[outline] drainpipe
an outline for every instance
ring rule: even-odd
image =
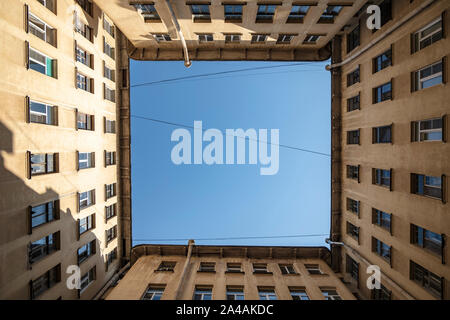
[[[437,0],[426,0],[421,3],[416,9],[405,15],[405,16],[392,26],[385,32],[381,35],[373,40],[365,46],[352,54],[342,61],[342,62],[326,66],[326,70],[330,71],[332,69],[343,66],[343,65],[347,64],[361,55],[370,49],[378,43],[384,39],[420,13],[435,2]]]
[[[173,9],[171,5],[169,0],[165,0],[168,7],[172,17],[172,20],[174,24],[183,47],[185,61],[184,64],[188,69],[190,67],[192,63],[189,59],[188,51],[186,43],[179,24]]]
[[[180,279],[178,287],[176,291],[175,298],[175,300],[181,300],[181,290],[183,286],[186,277],[187,271],[187,270],[190,264],[190,260],[192,255],[193,246],[195,245],[195,241],[193,240],[189,240],[188,243],[188,250],[186,260],[183,269]]]
[[[374,265],[369,261],[360,255],[359,252],[354,249],[343,242],[337,242],[331,241],[329,238],[325,240],[325,242],[330,245],[342,246],[343,247],[349,251],[354,255],[361,261],[367,265],[369,265],[367,266]],[[392,286],[402,294],[409,300],[417,300],[412,296],[393,280],[383,273],[381,273],[381,277]]]

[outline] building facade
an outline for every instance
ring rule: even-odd
[[[128,261],[131,245],[129,185],[129,136],[126,116],[120,117],[130,107],[124,80],[128,73],[128,56],[123,54],[123,37],[112,21],[94,3],[80,0],[17,0],[0,2],[0,22],[3,28],[1,39],[2,74],[0,96],[4,106],[0,115],[0,299],[93,299]],[[80,267],[81,285],[80,290],[67,288],[66,282],[74,271],[71,266]]]
[[[118,283],[105,294],[105,300],[262,300],[352,300],[356,299],[329,266],[330,252],[326,247],[263,247],[229,246],[199,246],[190,241],[189,245],[142,245],[134,247],[132,253],[132,267]]]
[[[334,270],[344,273],[346,281],[360,297],[378,299],[450,299],[450,269],[449,264],[450,248],[446,242],[450,229],[448,178],[450,174],[450,152],[448,122],[450,92],[448,82],[450,43],[448,36],[450,22],[448,1],[396,1],[382,1],[381,30],[369,30],[366,24],[368,16],[364,11],[350,22],[345,33],[333,40],[332,75],[333,96],[332,107],[332,167],[332,240],[340,243],[332,245]],[[369,265],[377,265],[381,270],[382,292],[370,291],[366,285],[367,278],[372,274],[366,272]]]

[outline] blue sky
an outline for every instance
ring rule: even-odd
[[[178,127],[132,118],[132,191],[133,239],[146,241],[135,241],[134,245],[142,243],[154,243],[185,244],[187,241],[147,241],[154,239],[249,237],[329,233],[330,213],[330,157],[322,156],[283,148],[279,149],[279,173],[272,176],[259,175],[259,165],[174,165],[171,160],[171,150],[177,143],[171,141],[171,133]],[[131,114],[192,126],[195,120],[202,120],[204,129],[214,128],[222,130],[229,129],[280,129],[280,144],[309,149],[328,154],[330,150],[330,74],[325,69],[326,61],[303,66],[285,67],[218,76],[213,79],[193,80],[131,88]],[[239,69],[284,64],[279,62],[193,62],[192,68],[186,69],[182,62],[143,62],[131,61],[131,85],[185,76]],[[197,244],[255,245],[325,245],[324,237],[211,241],[196,241]]]

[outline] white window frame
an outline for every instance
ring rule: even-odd
[[[436,62],[420,69],[416,71],[416,81],[417,79],[416,85],[419,90],[426,89],[423,87],[423,83],[427,81],[431,80],[435,78],[441,77],[441,82],[442,84],[443,76],[443,70],[444,66],[442,60],[437,62]],[[421,76],[421,72],[427,69],[431,68],[431,69],[438,64],[441,64],[441,71],[430,75],[430,76],[421,79],[420,74]],[[431,86],[432,87],[437,85],[435,85]],[[429,88],[431,88],[430,87],[426,87]]]
[[[239,34],[225,34],[225,41],[228,43],[235,43],[240,42],[241,38],[241,35]]]
[[[95,268],[96,267],[92,268],[85,274],[81,277],[80,282],[80,294],[84,292],[96,279],[96,277],[95,272],[96,272]],[[82,285],[85,284],[84,286]]]
[[[105,84],[104,85],[104,99],[105,99],[111,102],[115,103],[115,90],[110,88]]]
[[[320,35],[307,35],[304,41],[305,43],[314,44],[318,42],[316,41],[319,41],[321,37]]]
[[[336,289],[321,289],[322,293],[326,300],[342,300],[341,296],[338,293]],[[332,292],[332,294],[329,293]],[[334,291],[335,293],[335,294],[333,293]]]
[[[168,42],[172,40],[169,34],[157,33],[156,34],[152,34],[155,39],[158,43],[161,42]]]
[[[252,37],[252,41],[250,42],[257,43],[262,43],[266,42],[266,41],[268,37],[268,35],[266,34],[253,34]]]
[[[252,266],[253,268],[253,272],[268,272],[268,268],[267,264],[261,263],[253,263]]]
[[[88,92],[91,92],[91,87],[90,82],[91,82],[89,77],[79,72],[77,72],[77,77],[76,75],[77,81],[77,88]]]
[[[227,300],[245,300],[244,288],[233,288],[227,287],[226,292],[226,296]],[[233,299],[229,299],[228,297],[232,295]],[[240,298],[237,298],[238,297]]]
[[[54,60],[49,56],[35,49],[30,46],[29,49],[29,60],[41,65],[44,66],[45,70],[44,75],[47,75],[47,63],[43,64],[42,62],[36,60],[31,57],[31,51],[33,51],[38,54],[44,57],[46,62],[47,60],[47,58],[51,60]]]
[[[164,293],[164,289],[166,289],[162,287],[150,286],[146,289],[146,290],[141,300],[160,300]],[[153,299],[158,295],[159,295],[159,299]]]
[[[79,194],[79,208],[82,209],[90,206],[93,204],[92,191],[93,190],[88,190],[90,191],[83,192]],[[86,202],[86,205],[82,205],[83,202]],[[86,196],[83,195],[86,194]]]
[[[54,30],[54,28],[52,27],[44,21],[31,12],[29,12],[28,15],[28,26],[30,29],[30,25],[31,23],[32,27],[43,33],[44,37],[44,39],[43,39],[38,36],[37,37],[46,42],[47,42],[47,30],[48,28],[52,30]],[[38,26],[32,21],[31,21],[30,17],[31,17],[37,20],[43,24],[44,25],[44,29],[43,29]]]
[[[442,138],[438,140],[428,139],[424,139],[422,138],[424,134],[437,133],[441,133],[441,137],[443,133],[443,128],[441,122],[441,127],[437,129],[421,129],[421,123],[432,122],[436,120],[441,120],[442,122],[442,118],[432,118],[434,119],[429,119],[425,120],[415,121],[417,130],[416,131],[417,138],[417,142],[427,142],[440,141],[443,139]]]
[[[280,34],[278,39],[278,43],[288,44],[291,43],[292,39],[296,36],[295,35],[289,34]]]
[[[417,42],[414,46],[415,48],[415,52],[422,50],[420,47],[421,42],[422,42],[428,38],[432,38],[436,33],[444,31],[442,29],[442,17],[439,17],[421,29],[414,33],[414,37],[413,38],[415,42],[417,38]],[[431,27],[440,22],[440,28],[436,30],[430,34],[424,37],[422,37],[422,33]]]
[[[212,300],[212,288],[195,288],[194,291],[194,297],[198,295],[200,296],[200,299],[196,299],[198,300]],[[210,296],[210,299],[204,299],[205,297],[206,296]]]
[[[305,289],[291,289],[290,292],[292,299],[295,300],[294,297],[294,296],[299,297],[299,300],[310,300],[309,296],[306,291]]]
[[[307,270],[309,274],[318,275],[322,275],[324,274],[322,270],[321,269],[319,264],[308,264],[304,266]],[[312,273],[309,271],[318,271],[318,273]]]
[[[115,196],[116,195],[115,192],[116,187],[114,183],[110,184],[107,184],[106,187],[106,193],[107,199],[109,199]]]
[[[198,34],[198,41],[202,43],[206,42],[210,42],[214,41],[214,39],[213,34]]]
[[[52,122],[54,123],[49,123],[49,114],[53,114],[53,113],[55,106],[45,103],[34,100],[30,100],[29,107],[29,116],[30,122],[34,123],[43,124],[47,124],[52,125],[55,123],[55,119],[51,119],[53,120]],[[32,109],[32,105],[33,103],[45,106],[46,112],[47,113],[42,113],[37,111],[33,111]],[[36,122],[31,120],[31,116],[32,114],[45,117],[45,123],[40,122]]]
[[[78,166],[80,170],[85,169],[92,168],[93,163],[92,158],[92,152],[80,152],[78,158]],[[82,164],[86,163],[86,167],[82,167]],[[86,156],[86,159],[81,159],[82,157]]]
[[[258,289],[259,300],[278,300],[278,298],[276,294],[275,289]],[[271,297],[274,298],[276,299],[271,299]]]

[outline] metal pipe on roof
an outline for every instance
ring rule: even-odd
[[[166,3],[168,7],[172,17],[172,20],[174,24],[181,42],[183,47],[185,61],[185,65],[188,69],[192,64],[192,62],[190,61],[186,42],[175,14],[173,9],[170,3],[170,0],[166,0]]]

